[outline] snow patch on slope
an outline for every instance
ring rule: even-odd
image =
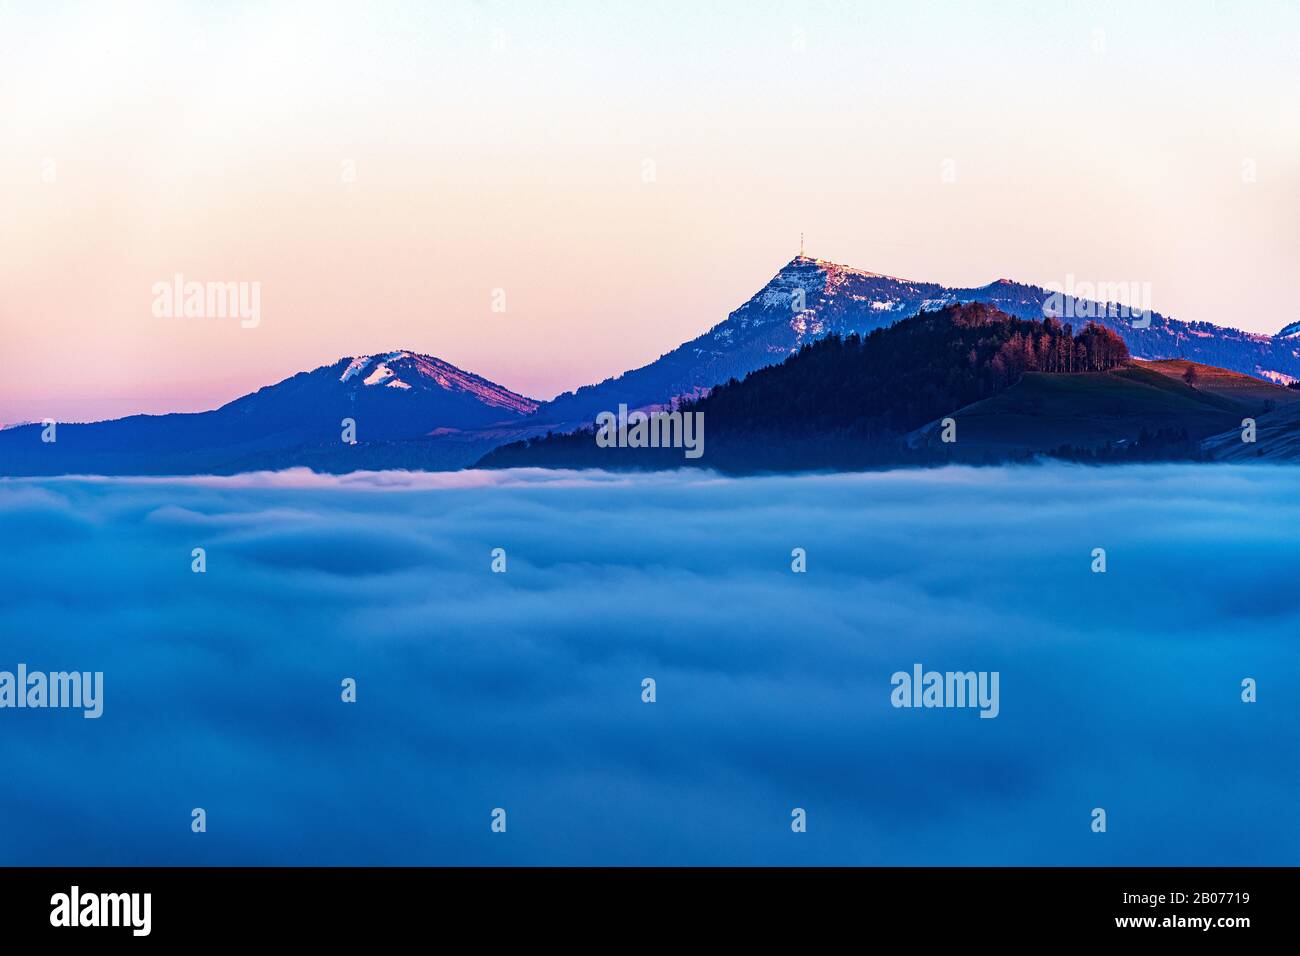
[[[1286,386],[1298,381],[1296,377],[1277,371],[1264,369],[1256,366],[1256,374],[1261,377],[1280,385]]]
[[[394,373],[385,363],[381,362],[376,367],[372,373],[364,379],[363,384],[367,386],[371,386],[383,382],[387,379],[393,377]]]
[[[340,377],[340,382],[346,382],[355,375],[359,373],[367,367],[372,360],[372,356],[361,356],[353,359],[347,368]]]

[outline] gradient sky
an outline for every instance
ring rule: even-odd
[[[1294,320],[1300,213],[1300,4],[1278,3],[547,3],[0,3],[0,422],[203,409],[340,356],[407,348],[433,354],[539,399],[650,361],[727,316],[795,253],[803,230],[810,254],[875,271],[962,286],[994,280],[1148,282],[1155,310],[1269,333]],[[250,330],[229,319],[155,319],[151,286],[180,272],[188,279],[261,282],[262,325]],[[491,311],[496,288],[505,289],[506,312]]]

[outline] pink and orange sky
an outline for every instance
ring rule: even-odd
[[[0,5],[0,422],[208,409],[285,376],[351,355],[405,348],[429,353],[539,399],[647,362],[726,317],[796,253],[804,231],[810,254],[879,272],[964,286],[1006,277],[1042,284],[1076,280],[1149,283],[1156,311],[1270,333],[1298,319],[1294,285],[1300,250],[1299,4],[1289,3],[817,3],[813,4],[197,3],[73,4],[32,2]],[[154,317],[152,286],[179,273],[191,280],[260,282],[262,323]],[[492,311],[495,289],[505,290],[505,312]]]

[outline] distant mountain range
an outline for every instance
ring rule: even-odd
[[[514,436],[507,426],[535,412],[538,402],[430,356],[403,350],[377,355],[344,358],[331,365],[298,374],[208,412],[136,416],[90,424],[57,424],[54,442],[43,442],[41,424],[19,426],[0,431],[0,473],[12,475],[86,473],[106,475],[224,473],[302,466],[334,471],[379,467],[460,467],[467,455],[446,454],[442,444],[418,440],[444,429],[473,430],[496,424],[504,441]],[[345,444],[345,419],[354,423],[355,444]],[[478,447],[469,456],[483,453]]]
[[[1053,291],[1004,279],[977,288],[949,288],[935,283],[906,280],[801,256],[785,265],[762,289],[715,327],[645,366],[559,396],[539,406],[535,419],[561,429],[592,421],[594,415],[624,403],[631,408],[654,406],[675,397],[694,397],[710,387],[780,361],[806,343],[828,334],[863,335],[921,311],[955,303],[984,302],[1018,318],[1041,319],[1053,305],[1079,328],[1092,319],[1119,332],[1134,356],[1149,359],[1182,358],[1284,383],[1300,378],[1300,323],[1289,326],[1276,336],[1261,335],[1203,322],[1189,324],[1149,311],[1149,327],[1135,327],[1117,305],[1061,295],[1056,303]]]
[[[1300,321],[1289,324],[1275,337],[1204,323],[1185,323],[1151,312],[1140,327],[1113,305],[1054,295],[1050,290],[1006,280],[970,289],[899,279],[799,255],[722,322],[647,365],[539,403],[436,358],[409,350],[352,358],[297,375],[208,412],[134,416],[106,422],[58,425],[56,443],[42,443],[39,423],[0,430],[0,474],[167,474],[222,473],[304,466],[328,472],[388,468],[449,469],[469,466],[496,447],[553,432],[569,432],[590,424],[598,413],[619,408],[664,408],[677,401],[703,398],[715,387],[776,364],[825,336],[863,336],[915,315],[965,303],[986,303],[1019,320],[1042,320],[1045,308],[1058,311],[1079,330],[1091,319],[1115,331],[1136,359],[1185,359],[1281,384],[1300,379]],[[342,419],[354,420],[356,444],[344,444]]]
[[[681,402],[677,413],[703,418],[703,455],[693,459],[680,448],[605,447],[591,430],[557,433],[499,447],[482,459],[481,467],[664,468],[703,466],[736,473],[853,469],[960,462],[978,464],[1028,460],[1043,456],[1089,461],[1205,460],[1205,441],[1242,444],[1240,426],[1245,417],[1265,422],[1300,406],[1300,392],[1227,370],[1181,360],[1135,361],[1117,332],[1090,322],[1079,332],[1055,319],[1020,319],[984,303],[953,304],[923,312],[865,336],[834,334],[809,343],[783,361],[717,387],[702,397]]]

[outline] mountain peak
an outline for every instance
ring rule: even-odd
[[[537,402],[453,365],[437,357],[403,349],[390,352],[342,358],[334,367],[342,367],[338,381],[343,384],[351,383],[350,387],[364,389],[380,387],[408,391],[442,391],[470,394],[485,405],[507,409],[526,415],[537,409]]]
[[[795,257],[783,267],[781,271],[813,268],[824,271],[830,274],[853,276],[875,279],[887,279],[902,282],[912,281],[886,274],[873,272],[818,258],[810,257],[802,254]]]

